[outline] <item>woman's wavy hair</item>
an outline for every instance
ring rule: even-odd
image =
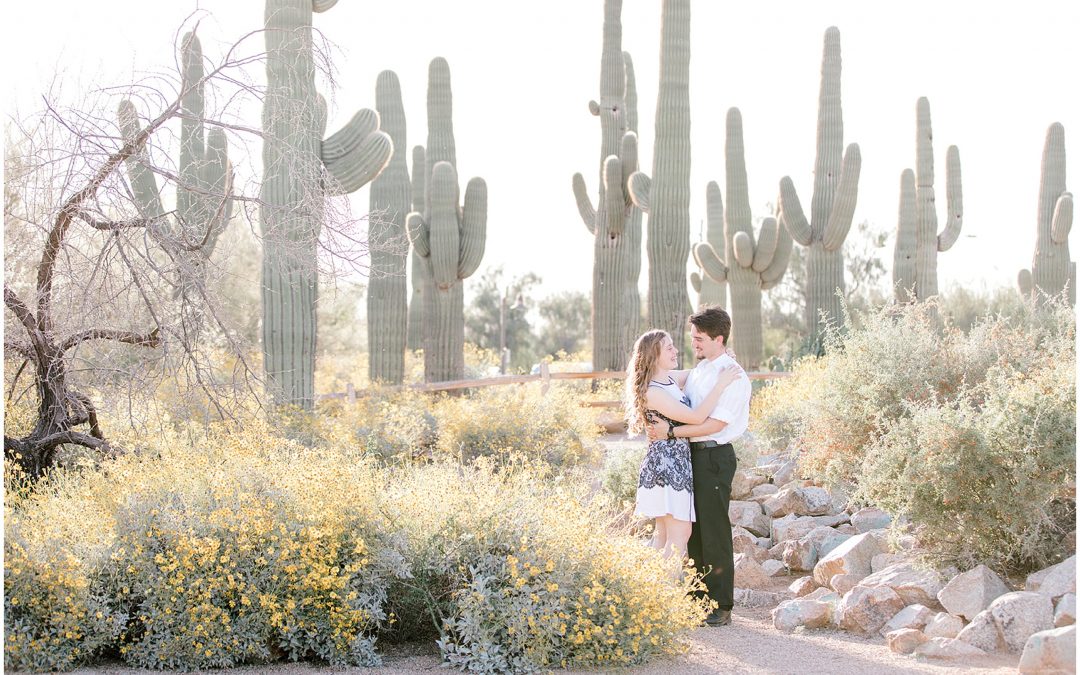
[[[635,341],[627,368],[625,404],[624,404],[628,428],[631,434],[641,433],[648,423],[647,413],[648,409],[646,395],[654,365],[661,353],[661,346],[665,338],[671,338],[665,330],[653,329],[644,333]]]

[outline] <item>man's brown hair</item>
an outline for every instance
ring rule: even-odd
[[[716,306],[706,306],[689,317],[689,323],[693,325],[713,339],[723,335],[725,347],[729,344],[731,328],[731,319],[729,315],[723,308]]]

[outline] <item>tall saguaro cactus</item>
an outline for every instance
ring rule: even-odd
[[[922,300],[938,294],[937,271],[937,253],[949,250],[959,237],[962,225],[962,189],[959,151],[955,145],[949,146],[946,156],[946,227],[938,234],[934,182],[934,165],[931,122],[929,102],[924,96],[917,101],[916,171],[904,170],[901,179],[901,198],[893,276],[897,300],[904,301],[910,299]]]
[[[718,260],[726,260],[727,245],[725,241],[723,200],[719,186],[715,181],[709,181],[706,190],[706,231],[703,243],[709,244]],[[726,274],[711,275],[702,267],[696,245],[691,249],[702,273],[694,272],[690,276],[692,286],[698,295],[698,307],[710,306],[727,307],[728,284]]]
[[[605,0],[601,67],[600,102],[590,101],[589,110],[600,119],[601,132],[599,199],[596,208],[590,201],[582,174],[575,173],[572,184],[580,215],[594,240],[592,306],[593,368],[600,370],[620,370],[625,367],[631,345],[630,341],[639,321],[637,277],[640,272],[640,214],[636,218],[626,187],[629,177],[637,168],[637,138],[630,124],[637,111],[628,99],[634,99],[631,61],[621,50],[621,0]]]
[[[353,192],[376,177],[388,163],[394,150],[390,137],[380,130],[377,112],[361,109],[343,129],[323,141],[327,114],[325,101],[315,90],[312,33],[312,11],[325,11],[336,3],[332,0],[266,0],[265,24],[267,86],[263,111],[263,153],[264,171],[261,192],[260,217],[264,243],[262,290],[264,367],[273,404],[313,406],[316,334],[317,248],[327,194]]]
[[[452,121],[452,98],[449,67],[444,58],[436,57],[429,65],[428,106],[428,140],[426,150],[425,211],[409,213],[405,227],[416,254],[423,260],[425,284],[423,288],[425,380],[429,382],[461,379],[464,375],[464,306],[462,281],[474,273],[482,260],[486,241],[487,187],[483,178],[473,177],[465,189],[464,203],[459,207],[459,191]]]
[[[840,33],[835,26],[825,31],[819,99],[813,194],[811,204],[811,219],[807,221],[792,180],[787,175],[780,181],[780,207],[783,224],[795,242],[807,248],[807,296],[806,323],[812,345],[820,346],[822,335],[821,319],[826,316],[832,322],[842,326],[841,300],[835,295],[845,287],[842,246],[851,227],[856,201],[861,162],[859,146],[853,142],[843,149],[843,127],[841,101],[841,66]]]
[[[691,150],[690,141],[689,70],[690,48],[690,0],[664,0],[662,7],[660,77],[656,112],[652,178],[641,172],[633,174],[629,185],[633,203],[648,215],[649,321],[653,326],[667,330],[671,334],[680,353],[684,350],[686,332],[685,326],[690,307],[687,289],[687,261],[690,253],[689,186]]]
[[[1076,301],[1076,262],[1070,260],[1068,237],[1073,223],[1073,198],[1071,193],[1066,191],[1066,156],[1063,124],[1055,122],[1047,130],[1042,158],[1036,233],[1036,245],[1031,270],[1021,270],[1018,280],[1021,292],[1028,297],[1037,288],[1041,293],[1052,296],[1061,294],[1067,283],[1069,302],[1074,305]]]
[[[176,217],[174,223],[167,222],[150,158],[145,148],[126,159],[126,165],[135,200],[143,218],[152,223],[149,230],[175,258],[179,266],[176,295],[182,300],[186,324],[193,329],[197,327],[203,301],[197,290],[205,279],[205,265],[231,215],[232,170],[227,157],[227,144],[224,130],[215,127],[204,134],[204,65],[200,42],[194,33],[186,33],[181,42],[182,86],[179,176],[176,188]],[[135,138],[141,130],[134,104],[127,100],[120,102],[118,115],[123,135],[126,141]]]
[[[787,268],[793,246],[791,238],[775,217],[765,217],[755,242],[750,206],[741,117],[738,108],[731,108],[727,114],[725,151],[727,204],[722,206],[719,188],[714,181],[707,186],[708,209],[710,213],[723,209],[724,216],[724,234],[726,261],[722,261],[712,245],[706,241],[693,247],[695,258],[708,277],[718,282],[727,282],[730,288],[732,327],[731,343],[741,365],[749,369],[760,366],[763,355],[762,319],[761,309],[762,291],[777,285]]]
[[[403,380],[408,314],[406,272],[408,245],[404,227],[407,214],[411,211],[411,183],[406,161],[406,123],[399,82],[396,73],[388,70],[379,74],[376,85],[376,107],[382,127],[390,137],[395,150],[389,164],[372,183],[370,189],[370,211],[383,214],[370,222],[371,260],[367,297],[369,372],[371,380],[400,385]]]

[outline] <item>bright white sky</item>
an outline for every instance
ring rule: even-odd
[[[1020,5],[917,0],[888,3],[857,1],[724,2],[699,0],[693,6],[690,96],[693,142],[691,224],[695,242],[705,213],[705,183],[714,179],[723,186],[724,117],[731,105],[742,109],[752,206],[757,217],[776,196],[780,177],[791,175],[807,208],[810,200],[823,32],[838,25],[842,38],[845,141],[860,143],[863,161],[856,218],[892,232],[896,222],[900,172],[914,163],[915,103],[920,95],[930,98],[941,218],[944,200],[944,156],[948,144],[959,146],[963,172],[964,224],[960,241],[939,259],[940,285],[1013,286],[1018,269],[1029,266],[1033,251],[1040,157],[1048,124],[1063,122],[1070,159],[1080,163],[1080,95],[1076,36],[1080,30],[1080,2],[1030,0]],[[360,107],[374,107],[376,74],[393,68],[402,82],[410,147],[426,142],[426,72],[431,57],[444,56],[451,66],[458,165],[462,186],[474,174],[485,178],[489,187],[488,240],[483,267],[502,265],[513,275],[533,270],[544,278],[541,293],[591,289],[592,242],[577,212],[570,185],[573,172],[582,171],[595,201],[599,168],[599,121],[587,111],[588,100],[598,98],[603,0],[549,0],[545,2],[402,0],[387,2],[343,0],[328,12],[315,15],[314,25],[333,45],[338,88],[332,95],[328,133],[335,131]],[[178,28],[197,8],[204,51],[214,58],[238,36],[261,27],[264,4],[258,0],[109,0],[6,3],[3,12],[5,90],[23,113],[33,109],[54,77],[86,87],[130,83],[134,73],[159,72],[172,64]],[[638,88],[642,168],[651,174],[659,49],[660,0],[625,0],[623,46],[634,58]],[[367,211],[367,189],[352,195],[354,211]],[[233,160],[261,172],[258,154],[252,162],[233,149]],[[891,270],[892,242],[881,254]],[[259,125],[258,109],[248,123]]]

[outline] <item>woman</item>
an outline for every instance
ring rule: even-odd
[[[640,433],[657,417],[667,420],[674,427],[681,423],[697,424],[703,422],[717,405],[723,389],[738,376],[740,369],[733,365],[721,371],[716,385],[698,406],[691,408],[682,390],[688,371],[677,371],[678,353],[669,334],[661,330],[651,330],[640,336],[635,343],[627,370],[626,391],[627,426],[632,434]],[[635,515],[656,518],[652,545],[668,557],[674,552],[685,558],[687,545],[695,515],[689,444],[686,438],[669,438],[651,442],[640,469]]]

